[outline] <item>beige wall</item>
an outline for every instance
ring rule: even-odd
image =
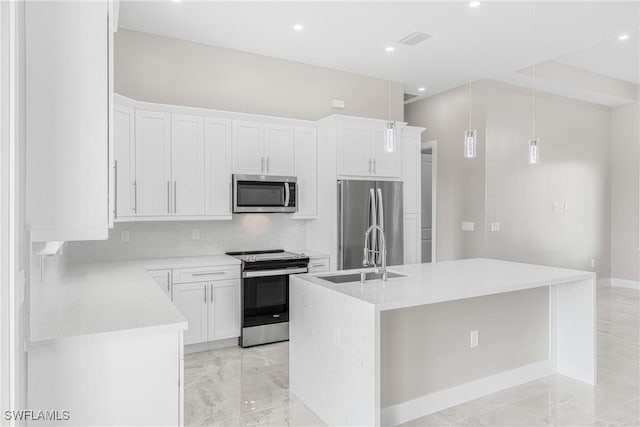
[[[407,401],[434,392],[547,359],[549,354],[549,304],[547,287],[481,297],[390,311],[381,312],[381,405],[385,407]],[[479,346],[470,349],[470,330],[478,330]]]
[[[639,236],[640,211],[639,200],[640,190],[639,186],[640,174],[640,116],[639,103],[636,102],[612,109],[612,138],[611,211],[611,278],[640,281],[640,244],[638,240]]]
[[[222,48],[148,34],[119,29],[115,36],[114,56],[116,92],[137,100],[314,120],[336,113],[384,119],[388,118],[390,92],[392,116],[396,120],[403,120],[403,87],[401,83],[393,83],[390,90],[388,81],[340,71]],[[343,99],[347,107],[343,110],[331,109],[331,99]]]
[[[609,254],[610,250],[610,154],[611,116],[608,108],[555,96],[537,94],[536,133],[541,140],[540,149],[541,164],[534,166],[528,164],[527,152],[532,130],[532,104],[531,92],[517,87],[490,81],[473,84],[472,99],[472,127],[478,129],[478,159],[464,160],[462,152],[464,130],[468,127],[466,88],[459,88],[406,106],[405,116],[410,125],[427,127],[422,139],[438,139],[437,178],[437,259],[461,258],[480,255],[516,261],[553,265],[597,271],[600,277],[608,277],[610,268]],[[460,232],[460,223],[462,219],[476,222],[476,232]],[[501,222],[501,232],[488,232],[489,222]],[[595,268],[589,267],[592,257],[595,261]],[[559,210],[552,210],[555,201]]]

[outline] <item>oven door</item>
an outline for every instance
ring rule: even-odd
[[[256,277],[243,277],[243,328],[261,325],[284,322],[288,322],[289,317],[288,313],[289,293],[289,277],[287,273],[286,275],[279,275]]]
[[[257,175],[233,175],[233,182],[234,187],[233,196],[233,213],[247,213],[292,212],[296,212],[296,177],[273,176]]]

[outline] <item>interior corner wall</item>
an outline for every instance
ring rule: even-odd
[[[331,114],[343,114],[382,119],[388,119],[390,106],[393,120],[402,121],[404,112],[403,84],[351,73],[234,50],[144,33],[119,29],[115,35],[114,45],[115,91],[136,100],[311,120],[316,120]],[[332,99],[344,99],[346,106],[344,110],[330,108]]]
[[[540,165],[528,164],[528,141],[531,137],[533,116],[531,92],[522,88],[492,81],[481,81],[472,86],[472,127],[478,129],[478,159],[464,159],[462,150],[464,130],[468,127],[467,87],[460,88],[407,105],[405,114],[409,124],[427,127],[422,139],[438,139],[437,212],[438,260],[478,256],[596,271],[600,277],[610,277],[610,167],[611,114],[609,108],[556,96],[538,93],[536,103],[536,136],[540,138]],[[476,222],[475,232],[461,232],[461,220]],[[488,232],[490,222],[500,222],[500,232]],[[591,268],[591,258],[596,264]]]
[[[611,278],[640,282],[640,207],[639,203],[640,189],[640,112],[639,101],[618,107],[611,110],[612,127],[611,138],[612,149],[611,166]]]

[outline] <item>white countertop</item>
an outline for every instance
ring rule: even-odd
[[[388,267],[388,271],[406,274],[407,277],[390,278],[386,283],[380,280],[368,281],[362,285],[359,281],[355,282],[336,284],[319,279],[323,276],[354,273],[361,270],[350,270],[328,273],[298,275],[297,277],[375,305],[381,311],[456,300],[559,284],[591,279],[595,279],[595,273],[590,272],[481,258],[470,259]]]
[[[60,283],[41,286],[31,290],[31,302],[30,343],[38,343],[76,336],[122,331],[134,329],[172,325],[185,330],[188,323],[172,302],[146,271],[156,269],[181,268],[226,265],[239,265],[241,261],[226,255],[207,256],[143,260],[120,262],[69,264]]]

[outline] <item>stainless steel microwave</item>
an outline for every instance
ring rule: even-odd
[[[233,174],[233,213],[291,213],[297,211],[297,178],[286,176],[250,175],[243,175]]]

